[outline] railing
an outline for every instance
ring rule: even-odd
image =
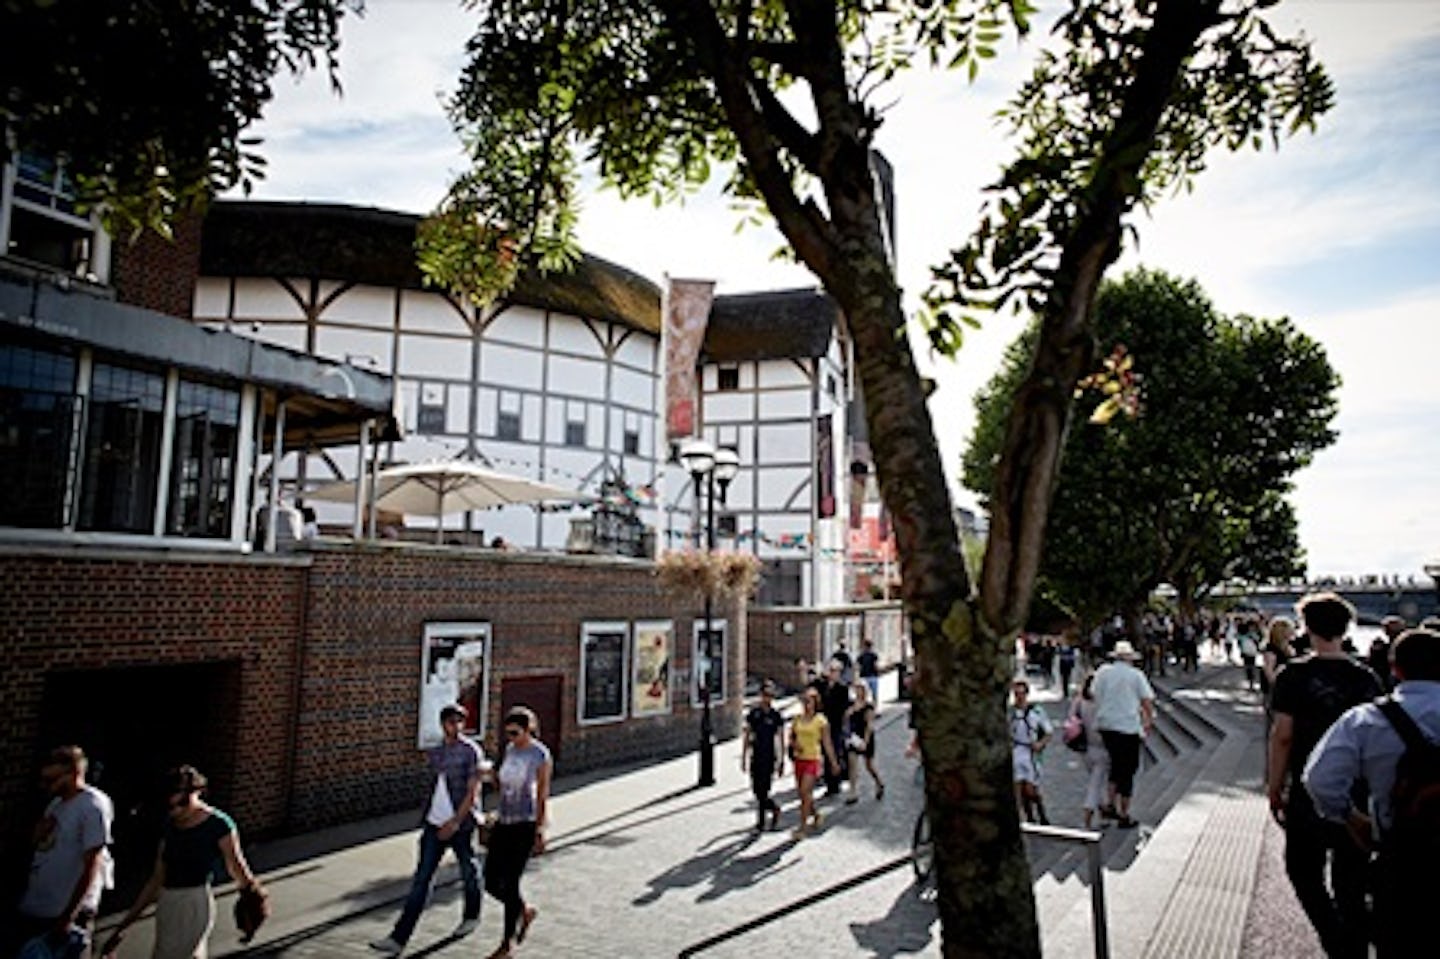
[[[1108,934],[1104,892],[1103,863],[1100,845],[1102,834],[1095,831],[1024,823],[1021,830],[1026,834],[1040,838],[1072,843],[1080,843],[1086,845],[1090,877],[1093,938],[1096,959],[1109,959]]]

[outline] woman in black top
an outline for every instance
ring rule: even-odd
[[[115,951],[124,932],[151,902],[156,902],[154,946],[151,959],[205,959],[208,936],[214,923],[215,906],[210,887],[216,864],[222,862],[241,889],[255,889],[258,885],[243,855],[234,822],[228,815],[204,802],[201,797],[208,780],[192,766],[182,766],[167,775],[167,822],[152,875],[102,951],[107,957]]]
[[[862,680],[853,684],[853,700],[845,715],[846,745],[851,757],[849,765],[849,796],[844,800],[848,805],[858,801],[859,764],[862,757],[866,768],[875,784],[876,799],[882,799],[885,789],[874,764],[875,746],[874,707],[869,701],[869,686]]]

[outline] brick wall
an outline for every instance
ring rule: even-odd
[[[908,641],[908,632],[899,603],[879,603],[833,609],[789,608],[751,608],[747,616],[749,671],[754,679],[771,679],[787,688],[795,687],[797,678],[794,660],[802,656],[814,666],[823,654],[824,623],[828,620],[861,619],[861,640],[868,638],[874,643],[882,671],[901,663]],[[852,657],[860,651],[857,641],[849,651]]]
[[[84,671],[113,670],[120,697],[130,667],[239,663],[240,687],[231,743],[233,767],[243,775],[243,784],[226,790],[233,813],[252,831],[276,831],[284,822],[286,799],[285,764],[292,713],[291,684],[302,613],[306,571],[302,565],[276,560],[159,562],[143,554],[102,559],[95,551],[0,552],[0,708],[5,716],[5,736],[0,742],[0,822],[8,824],[0,859],[9,863],[16,835],[28,832],[28,816],[17,815],[32,808],[39,751],[58,744],[40,741],[46,682]],[[174,722],[181,725],[192,717],[177,715]],[[206,757],[192,759],[204,769]]]
[[[69,673],[110,679],[110,693],[121,706],[138,667],[216,665],[211,696],[235,714],[200,738],[209,754],[217,737],[233,749],[225,759],[193,757],[197,765],[234,771],[216,786],[249,835],[299,831],[419,805],[425,786],[416,743],[421,675],[420,644],[425,622],[486,621],[492,636],[486,728],[496,728],[503,678],[544,673],[563,677],[560,773],[675,755],[697,748],[699,710],[689,702],[690,645],[698,604],[659,593],[649,564],[634,561],[386,545],[343,545],[285,558],[200,555],[183,559],[164,553],[9,547],[0,552],[0,704],[8,720],[0,751],[0,822],[14,823],[6,847],[28,828],[37,758],[54,723],[44,712],[47,683]],[[672,619],[672,713],[664,716],[581,727],[577,719],[581,623],[631,620]],[[731,616],[726,699],[713,709],[716,736],[727,739],[738,732],[746,634],[743,618]],[[181,713],[174,723],[195,722]]]
[[[185,319],[192,318],[195,286],[200,264],[202,216],[195,213],[175,225],[171,241],[149,230],[143,232],[132,241],[124,237],[114,239],[111,281],[119,301]]]

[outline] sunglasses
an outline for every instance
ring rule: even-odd
[[[521,736],[523,731],[517,728],[506,728],[505,733],[506,737],[512,739],[518,738]]]

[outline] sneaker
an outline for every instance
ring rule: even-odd
[[[398,942],[391,936],[386,936],[385,938],[370,942],[370,948],[386,956],[399,956],[403,951],[404,945]]]
[[[885,793],[885,786],[882,784],[878,784],[876,788],[876,794],[875,796],[876,800],[883,800]]]
[[[858,803],[859,795],[853,792],[849,795],[845,797],[844,804],[851,805]]]
[[[478,928],[480,924],[479,918],[464,918],[456,927],[452,933],[452,938],[462,938],[468,936]]]
[[[1139,822],[1127,816],[1118,818],[1116,822],[1117,827],[1123,829],[1135,828]]]
[[[801,825],[792,831],[791,834],[792,838],[796,840],[805,839],[809,831],[807,826]]]

